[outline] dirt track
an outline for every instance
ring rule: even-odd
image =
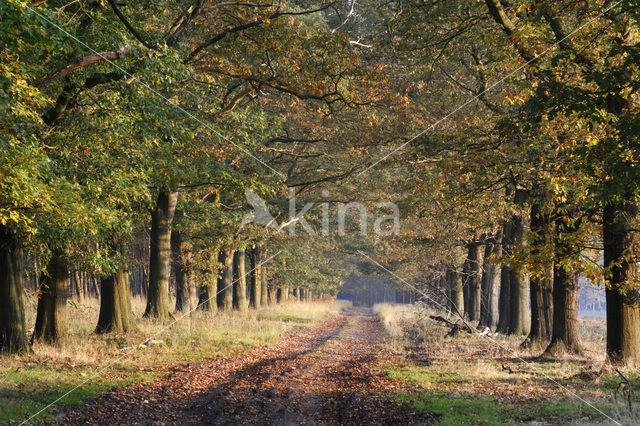
[[[316,327],[286,336],[277,343],[230,358],[203,362],[184,367],[151,384],[137,384],[115,390],[69,414],[62,421],[66,424],[276,424],[282,425],[315,424],[407,424],[430,423],[433,419],[418,415],[408,407],[396,404],[387,397],[402,388],[375,369],[384,333],[383,327],[369,309],[353,309],[348,312],[330,317]]]

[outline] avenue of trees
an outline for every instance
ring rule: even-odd
[[[295,1],[282,3],[220,2],[203,0],[155,2],[5,0],[0,7],[0,147],[0,347],[5,352],[29,351],[23,299],[27,273],[38,276],[38,309],[33,339],[64,341],[67,288],[77,271],[99,277],[101,309],[96,332],[124,332],[132,325],[130,303],[134,265],[142,264],[147,302],[145,316],[164,319],[197,305],[203,309],[242,310],[295,296],[300,299],[335,290],[356,269],[365,275],[386,274],[358,253],[365,252],[389,269],[434,296],[459,316],[503,334],[521,335],[525,346],[542,349],[551,356],[582,351],[578,335],[578,276],[606,289],[607,355],[611,363],[633,365],[640,363],[640,313],[637,276],[640,133],[640,6],[633,1],[583,0],[541,1],[498,0],[349,2]],[[359,202],[373,213],[378,202],[395,202],[401,211],[400,235],[363,235],[356,220],[339,236],[334,217],[327,223],[320,205],[309,210],[303,220],[290,217],[289,191],[296,191],[299,211],[306,201],[321,201],[333,213],[341,203]],[[266,201],[282,232],[256,224],[240,226],[249,210],[244,192],[249,189]],[[316,232],[315,237],[303,229],[307,221]],[[170,288],[176,304],[169,307]]]

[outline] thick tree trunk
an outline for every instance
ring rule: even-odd
[[[549,301],[545,297],[545,288],[550,287],[549,283],[551,282],[553,271],[549,260],[540,258],[541,248],[550,243],[548,236],[550,231],[550,222],[549,216],[542,213],[539,202],[534,202],[531,207],[530,228],[533,236],[532,241],[531,253],[534,262],[543,266],[543,271],[537,270],[530,278],[531,323],[530,333],[522,344],[526,347],[539,345],[548,342],[551,337],[551,333],[549,317],[550,317],[552,305],[548,305]]]
[[[179,231],[173,230],[171,240],[173,263],[176,287],[176,299],[175,312],[183,312],[192,308],[193,295],[194,285],[193,280],[194,276],[193,267],[193,256],[192,245],[188,242],[184,241]]]
[[[230,311],[233,307],[233,297],[234,265],[234,250],[230,249],[225,249],[222,254],[222,259],[223,267],[221,280],[219,280],[218,297],[218,309],[225,311]]]
[[[55,250],[52,255],[47,267],[47,271],[48,275],[42,277],[40,283],[36,319],[33,336],[33,340],[42,340],[51,343],[61,342],[65,337],[67,330],[66,308],[67,298],[67,285],[69,274],[66,256],[64,252],[60,250]]]
[[[529,304],[529,286],[528,277],[523,277],[518,267],[504,265],[501,272],[501,285],[499,303],[500,316],[497,329],[498,333],[519,335],[528,334],[530,325]],[[515,213],[503,227],[503,251],[508,256],[514,255],[519,244],[524,244],[524,231],[525,225],[522,218]],[[526,192],[516,189],[513,203],[520,206],[526,201]]]
[[[575,217],[561,217],[556,220],[556,229],[555,250],[556,256],[553,269],[553,320],[551,341],[545,352],[555,356],[569,352],[578,354],[582,352],[579,341],[578,324],[578,273],[571,270],[564,266],[565,261],[574,255],[576,251],[570,235],[578,230],[578,224],[567,220]]]
[[[150,236],[150,259],[149,268],[150,272],[147,304],[144,316],[164,319],[169,317],[169,285],[171,254],[171,232],[178,196],[177,192],[171,192],[163,190],[158,195],[155,208],[152,214],[152,222]]]
[[[517,335],[528,335],[531,319],[529,308],[529,276],[524,277],[520,268],[511,268],[511,290],[510,294],[511,298],[511,317],[509,333]],[[511,231],[512,253],[517,244],[524,244],[524,234],[525,224],[523,218],[515,214],[511,221]],[[522,191],[517,188],[514,200],[515,205],[523,205],[527,195]]]
[[[553,321],[551,341],[545,352],[551,355],[557,356],[567,352],[581,354],[581,349],[579,341],[578,324],[578,299],[577,274],[566,271],[563,266],[556,263],[554,267],[553,302]]]
[[[24,290],[24,269],[22,248],[19,243],[16,231],[0,224],[0,353],[15,353],[26,352],[30,350],[26,332],[23,294]]]
[[[481,294],[482,294],[479,327],[487,327],[491,329],[497,325],[498,315],[498,299],[500,284],[500,278],[501,270],[500,266],[496,265],[492,257],[497,258],[502,254],[501,242],[496,237],[489,239],[485,248]]]
[[[133,323],[133,317],[131,304],[130,281],[128,272],[125,268],[121,268],[114,274],[102,279],[101,284],[101,292],[100,309],[98,323],[96,329],[96,333],[122,333],[130,330]],[[120,243],[117,248],[121,255],[126,256],[127,252],[125,244]]]
[[[261,274],[261,268],[260,264],[261,260],[261,253],[259,247],[256,247],[250,251],[250,265],[251,269],[250,280],[250,306],[253,308],[257,308],[261,306],[262,281]]]
[[[607,355],[610,362],[615,365],[639,366],[640,362],[640,322],[638,300],[638,295],[633,283],[636,265],[633,256],[632,220],[636,217],[637,213],[635,205],[627,200],[615,203],[609,203],[604,210],[603,238],[604,246],[604,260],[606,289],[607,335]]]
[[[509,333],[515,335],[528,335],[530,327],[529,296],[529,281],[528,276],[523,276],[522,271],[518,268],[510,268],[510,275],[511,273],[510,282],[511,288],[510,293],[511,315]],[[524,233],[525,225],[523,219],[517,215],[512,218],[511,238],[513,251],[515,244],[524,244]],[[525,202],[516,195],[516,203]]]
[[[466,286],[468,293],[469,300],[468,303],[468,316],[471,321],[475,321],[480,319],[481,301],[482,261],[482,245],[476,242],[468,243],[468,258],[467,256],[468,265],[466,281]]]
[[[248,306],[246,295],[247,295],[246,277],[245,258],[245,250],[236,250],[234,257],[234,262],[235,266],[234,271],[233,298],[233,308],[240,311],[246,311]]]
[[[499,303],[499,317],[496,332],[503,334],[509,334],[511,317],[511,271],[508,265],[504,265],[501,267],[500,280]],[[511,232],[512,227],[510,222],[506,222],[503,226],[502,251],[508,256],[511,252],[512,241]]]

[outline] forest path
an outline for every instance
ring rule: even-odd
[[[393,393],[402,390],[401,385],[388,379],[376,368],[385,334],[383,326],[370,309],[353,308],[340,314],[332,315],[315,327],[291,333],[272,345],[265,346],[230,358],[213,360],[185,366],[152,383],[140,383],[117,389],[68,414],[62,421],[66,424],[274,424],[280,425],[349,424],[417,424],[434,420],[417,414],[405,405],[399,405],[389,398]]]

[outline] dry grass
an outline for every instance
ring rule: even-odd
[[[539,421],[545,424],[593,422],[607,420],[593,408],[578,399],[576,395],[623,423],[633,423],[638,420],[637,415],[625,408],[620,396],[617,401],[611,396],[622,380],[604,365],[604,322],[596,319],[582,320],[580,328],[582,340],[586,350],[584,356],[567,356],[561,359],[541,358],[542,348],[523,349],[520,345],[524,337],[506,336],[483,336],[463,334],[450,338],[445,336],[449,329],[429,319],[427,315],[435,313],[426,308],[391,305],[376,306],[376,311],[389,331],[396,355],[385,364],[386,373],[394,379],[416,383],[423,390],[417,394],[398,396],[413,403],[416,407],[442,415],[443,424],[494,424]],[[639,402],[635,396],[636,410]],[[627,372],[634,378],[634,372]]]
[[[126,334],[94,335],[99,309],[98,299],[70,301],[67,310],[69,335],[62,345],[34,344],[32,353],[20,356],[0,356],[0,423],[25,419],[76,386],[81,386],[40,418],[51,419],[57,408],[77,404],[86,398],[104,392],[112,387],[140,380],[150,380],[180,364],[230,355],[245,349],[273,342],[282,335],[296,328],[306,327],[343,308],[341,304],[329,302],[293,302],[240,313],[236,312],[212,313],[197,311],[172,324],[142,318],[146,301],[136,297],[133,302],[136,329]],[[27,327],[33,327],[35,307],[28,305]]]

